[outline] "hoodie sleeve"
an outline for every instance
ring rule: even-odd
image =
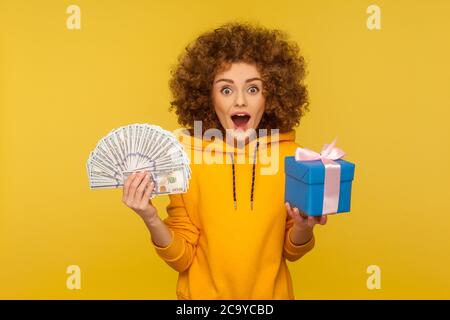
[[[314,236],[307,242],[305,244],[299,245],[294,244],[290,239],[290,233],[292,229],[294,222],[288,214],[287,216],[285,232],[285,237],[283,249],[283,255],[287,260],[291,261],[295,261],[299,259],[313,248],[315,244],[315,238]]]
[[[160,247],[153,243],[157,253],[166,263],[178,272],[182,272],[189,268],[195,255],[199,236],[199,230],[190,219],[185,201],[185,194],[174,194],[169,196],[170,202],[167,208],[168,217],[163,220],[169,229],[172,235],[172,242],[166,247]]]

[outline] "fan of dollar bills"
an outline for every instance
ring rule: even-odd
[[[132,124],[113,130],[100,140],[95,148],[90,154],[87,164],[88,175],[91,189],[112,188],[122,187],[128,176],[136,171],[149,171],[155,184],[151,199],[156,195],[182,193],[187,191],[191,174],[188,158],[182,146],[173,134],[156,125],[142,124]]]

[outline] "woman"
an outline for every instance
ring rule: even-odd
[[[146,172],[134,174],[127,179],[123,191],[123,202],[141,216],[151,234],[153,245],[158,255],[179,273],[177,295],[179,299],[294,299],[293,283],[285,260],[296,261],[313,248],[315,239],[313,233],[314,224],[326,224],[326,216],[317,218],[307,217],[284,201],[284,157],[293,155],[296,148],[294,126],[298,125],[308,105],[307,91],[303,81],[305,74],[305,64],[296,44],[287,41],[283,32],[243,23],[230,23],[202,35],[186,48],[172,74],[170,85],[174,98],[171,108],[175,109],[180,124],[190,128],[178,137],[190,157],[192,174],[187,193],[170,195],[170,203],[167,208],[168,216],[163,222],[149,199],[154,186]],[[200,119],[201,123],[200,133],[195,125]]]

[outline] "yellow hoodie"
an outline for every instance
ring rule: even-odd
[[[315,238],[302,245],[295,245],[290,239],[289,235],[293,222],[286,211],[284,203],[284,157],[293,155],[298,146],[295,142],[295,131],[255,138],[243,148],[233,147],[218,138],[213,142],[180,134],[179,139],[186,151],[191,163],[192,174],[187,193],[170,195],[170,202],[167,207],[168,217],[163,220],[172,234],[172,242],[166,247],[160,247],[153,243],[157,253],[165,262],[179,273],[176,292],[178,299],[294,299],[292,280],[285,260],[296,261],[314,247]],[[255,167],[253,190],[253,210],[251,206],[251,196],[253,167]],[[234,189],[233,187],[233,171],[231,161],[235,162]],[[236,209],[234,204],[233,189],[236,197]],[[273,160],[268,164],[269,157]],[[254,150],[258,141],[258,148]],[[266,172],[262,174],[264,167]]]

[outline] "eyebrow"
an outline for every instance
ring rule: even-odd
[[[230,79],[217,79],[219,80],[215,81],[215,83],[222,81],[224,81],[230,83],[234,83],[234,81]],[[245,82],[247,83],[255,80],[259,80],[261,81],[263,80],[257,77],[254,78],[251,78],[246,80]]]

